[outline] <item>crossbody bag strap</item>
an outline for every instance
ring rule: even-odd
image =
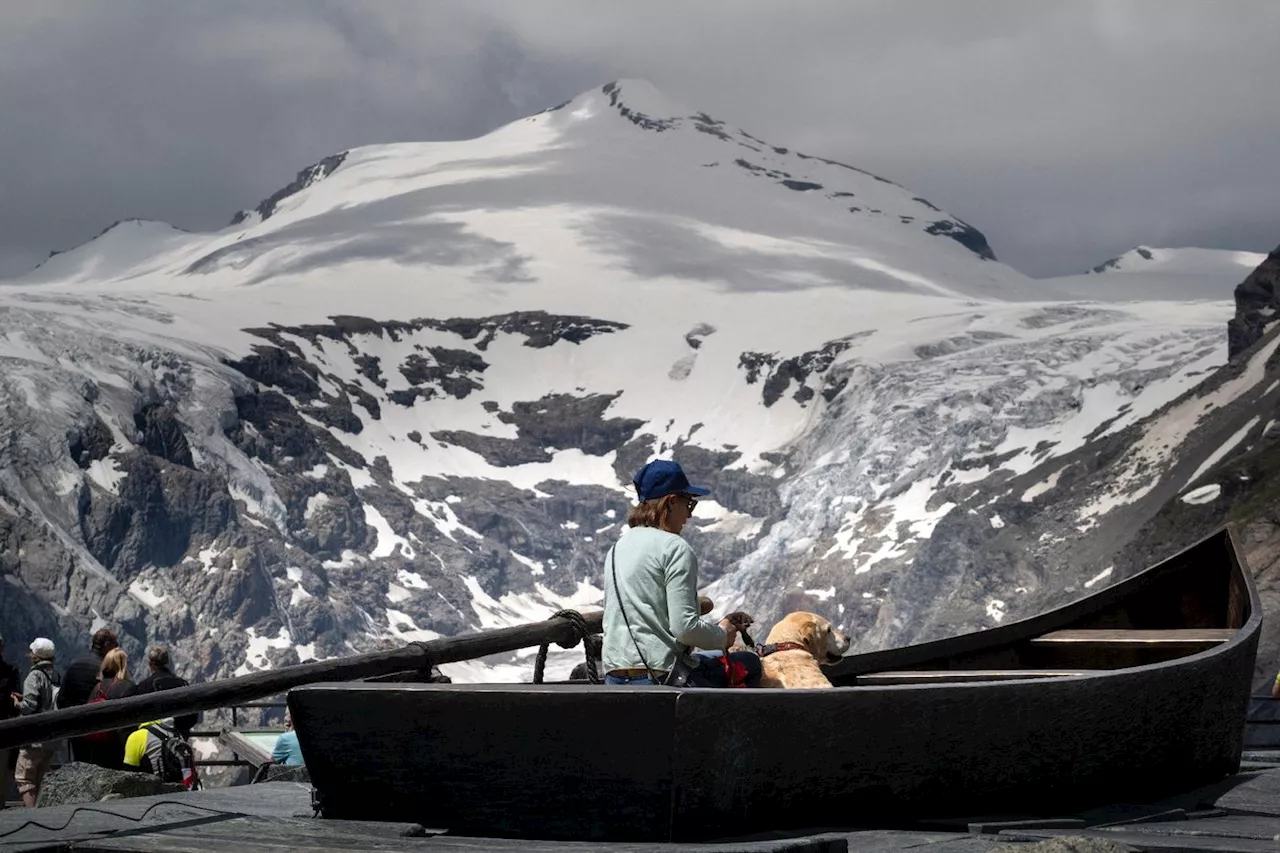
[[[617,579],[615,553],[612,547],[609,552],[610,568],[615,596],[621,614],[641,662],[650,679],[655,685],[659,683],[654,672],[645,658],[628,619]]]

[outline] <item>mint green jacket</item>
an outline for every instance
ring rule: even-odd
[[[629,528],[606,556],[603,577],[605,595],[603,649],[603,667],[605,672],[643,667],[642,657],[655,672],[668,671],[675,663],[679,646],[716,650],[723,649],[727,638],[725,631],[716,624],[700,616],[697,599],[697,560],[690,545],[680,536],[653,527]],[[623,607],[618,606],[618,591]]]

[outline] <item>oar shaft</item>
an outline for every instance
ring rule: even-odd
[[[91,732],[135,726],[146,721],[246,703],[276,695],[303,684],[358,680],[410,670],[426,670],[433,665],[469,660],[551,642],[568,645],[577,639],[573,624],[562,617],[546,621],[415,643],[396,649],[297,665],[163,691],[36,714],[0,722],[0,749],[83,735]],[[602,631],[602,612],[583,614],[590,633]]]

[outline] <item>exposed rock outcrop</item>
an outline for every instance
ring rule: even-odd
[[[37,807],[47,807],[99,802],[103,800],[179,793],[185,791],[183,784],[165,782],[153,774],[133,771],[121,771],[78,762],[71,762],[52,771],[45,777],[37,799]]]
[[[1280,306],[1280,247],[1277,247],[1235,290],[1236,315],[1230,322],[1228,328],[1229,355],[1233,358],[1246,350],[1260,339],[1268,326],[1277,319],[1276,313]]]

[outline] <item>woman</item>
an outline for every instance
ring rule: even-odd
[[[25,716],[54,710],[54,688],[58,684],[53,669],[56,648],[50,639],[41,637],[34,640],[29,647],[29,655],[32,666],[24,682],[23,693],[12,698],[20,715]],[[15,770],[15,778],[24,806],[34,807],[44,778],[50,768],[53,756],[59,742],[30,743],[20,749]]]
[[[286,731],[278,737],[272,753],[272,759],[274,763],[284,765],[305,765],[301,751],[297,734],[293,727],[291,712],[286,709],[284,720]]]
[[[605,593],[603,657],[606,684],[649,685],[666,682],[673,670],[688,672],[688,685],[701,687],[758,686],[761,674],[760,658],[749,652],[725,653],[737,637],[738,627],[751,624],[743,613],[713,623],[700,617],[697,589],[697,560],[690,545],[679,535],[697,505],[697,498],[710,493],[708,489],[691,486],[678,462],[658,459],[643,466],[633,479],[639,502],[628,518],[629,529],[607,554],[604,572]],[[708,651],[690,655],[692,647]]]
[[[135,684],[129,679],[127,670],[128,664],[128,658],[126,652],[122,649],[117,647],[106,653],[103,659],[100,675],[100,680],[95,687],[95,696],[100,690],[105,699],[117,699],[132,695],[136,688]]]
[[[107,652],[102,661],[100,679],[91,692],[88,702],[92,703],[127,697],[135,692],[137,686],[127,677],[128,657],[123,649],[116,647]],[[126,742],[133,728],[92,733],[85,738],[92,742],[96,765],[114,769],[124,769],[123,761]]]

